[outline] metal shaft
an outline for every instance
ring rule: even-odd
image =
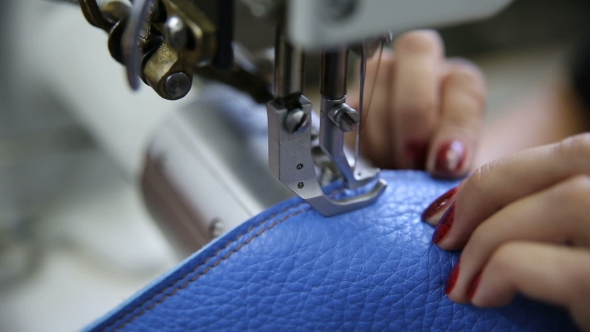
[[[347,78],[347,72],[348,50],[342,50],[338,51],[324,51],[322,55],[321,85],[320,92],[324,98],[332,100],[341,99],[346,96]]]
[[[301,49],[295,47],[287,41],[283,27],[280,24],[277,29],[275,55],[275,67],[274,90],[275,99],[279,99],[294,95],[300,96],[303,91],[303,83],[304,55]]]

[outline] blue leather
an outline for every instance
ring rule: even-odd
[[[270,330],[374,330],[417,331],[421,330],[460,331],[464,330],[499,331],[553,331],[576,330],[565,310],[518,297],[510,306],[496,309],[484,309],[452,303],[444,294],[444,283],[459,254],[446,252],[431,244],[432,227],[420,221],[420,214],[430,202],[454,184],[433,180],[421,172],[384,172],[383,176],[389,183],[388,189],[376,204],[367,208],[331,218],[324,218],[299,199],[291,199],[253,218],[192,256],[174,270],[89,328],[93,331],[111,331]],[[335,190],[338,196],[352,194]]]

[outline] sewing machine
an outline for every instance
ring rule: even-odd
[[[345,147],[344,134],[358,127],[363,118],[362,109],[354,109],[346,103],[349,54],[354,53],[361,61],[361,74],[370,56],[379,56],[379,50],[397,34],[414,28],[431,27],[488,17],[507,5],[511,0],[446,0],[443,5],[439,0],[406,0],[241,0],[254,15],[277,26],[274,54],[251,54],[233,40],[234,30],[241,27],[234,26],[235,0],[160,0],[110,1],[99,6],[95,0],[78,0],[83,13],[89,23],[108,33],[108,51],[114,59],[125,66],[129,86],[135,90],[147,85],[164,100],[183,99],[195,85],[194,76],[204,78],[207,83],[200,86],[197,99],[169,116],[155,131],[148,149],[141,181],[147,205],[166,233],[171,234],[183,250],[193,251],[252,216],[294,194],[302,198],[321,214],[331,216],[367,206],[376,200],[388,184],[379,177],[379,171],[361,158],[358,148]],[[303,91],[305,53],[321,53],[320,102],[314,107]],[[340,179],[347,189],[363,188],[353,199],[339,200],[325,194],[321,187]]]

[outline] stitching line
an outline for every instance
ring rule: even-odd
[[[125,317],[147,303],[153,300],[158,296],[166,292],[171,288],[175,287],[178,283],[186,278],[190,274],[207,264],[212,258],[216,256],[222,251],[237,241],[246,234],[251,232],[255,228],[260,226],[278,215],[297,208],[306,203],[302,202],[294,206],[287,208],[268,217],[256,225],[251,227],[244,233],[240,234],[233,240],[229,242],[222,248],[217,250],[213,255],[209,257],[201,264],[192,269],[179,278],[171,285],[167,287],[163,290],[155,294],[147,300],[133,308],[126,314],[105,327],[104,330],[107,330],[123,320],[123,324],[115,328],[114,331],[120,330],[137,318],[141,316],[147,311],[151,310],[158,304],[164,302],[167,298],[176,294],[179,290],[183,289],[216,266],[256,238],[263,234],[264,232],[273,228],[280,223],[303,212],[310,210],[310,208],[300,210],[286,216],[281,219],[274,222],[268,227],[260,231],[221,258],[201,272],[197,274],[188,280],[168,294],[166,294],[156,301],[155,301],[148,307],[144,308],[138,313],[129,319],[125,319]]]

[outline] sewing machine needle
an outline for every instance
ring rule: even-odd
[[[371,86],[369,90],[370,94],[367,105],[366,104],[367,114],[363,114],[365,105],[364,101],[365,97],[365,84],[366,80],[368,55],[363,46],[360,59],[359,90],[359,104],[358,109],[360,122],[357,127],[354,166],[355,171],[361,157],[361,150],[360,148],[361,144],[362,130],[370,108],[375,84],[380,65],[383,48],[383,43],[379,43],[378,51],[372,56],[378,56],[378,61]]]
[[[360,121],[357,127],[356,140],[355,152],[354,165],[355,170],[360,160],[360,146],[362,125],[364,124],[363,114],[364,94],[364,88],[366,76],[366,60],[365,51],[361,52],[360,67],[360,71],[359,78],[360,76],[359,93],[359,104],[358,108],[359,116]]]

